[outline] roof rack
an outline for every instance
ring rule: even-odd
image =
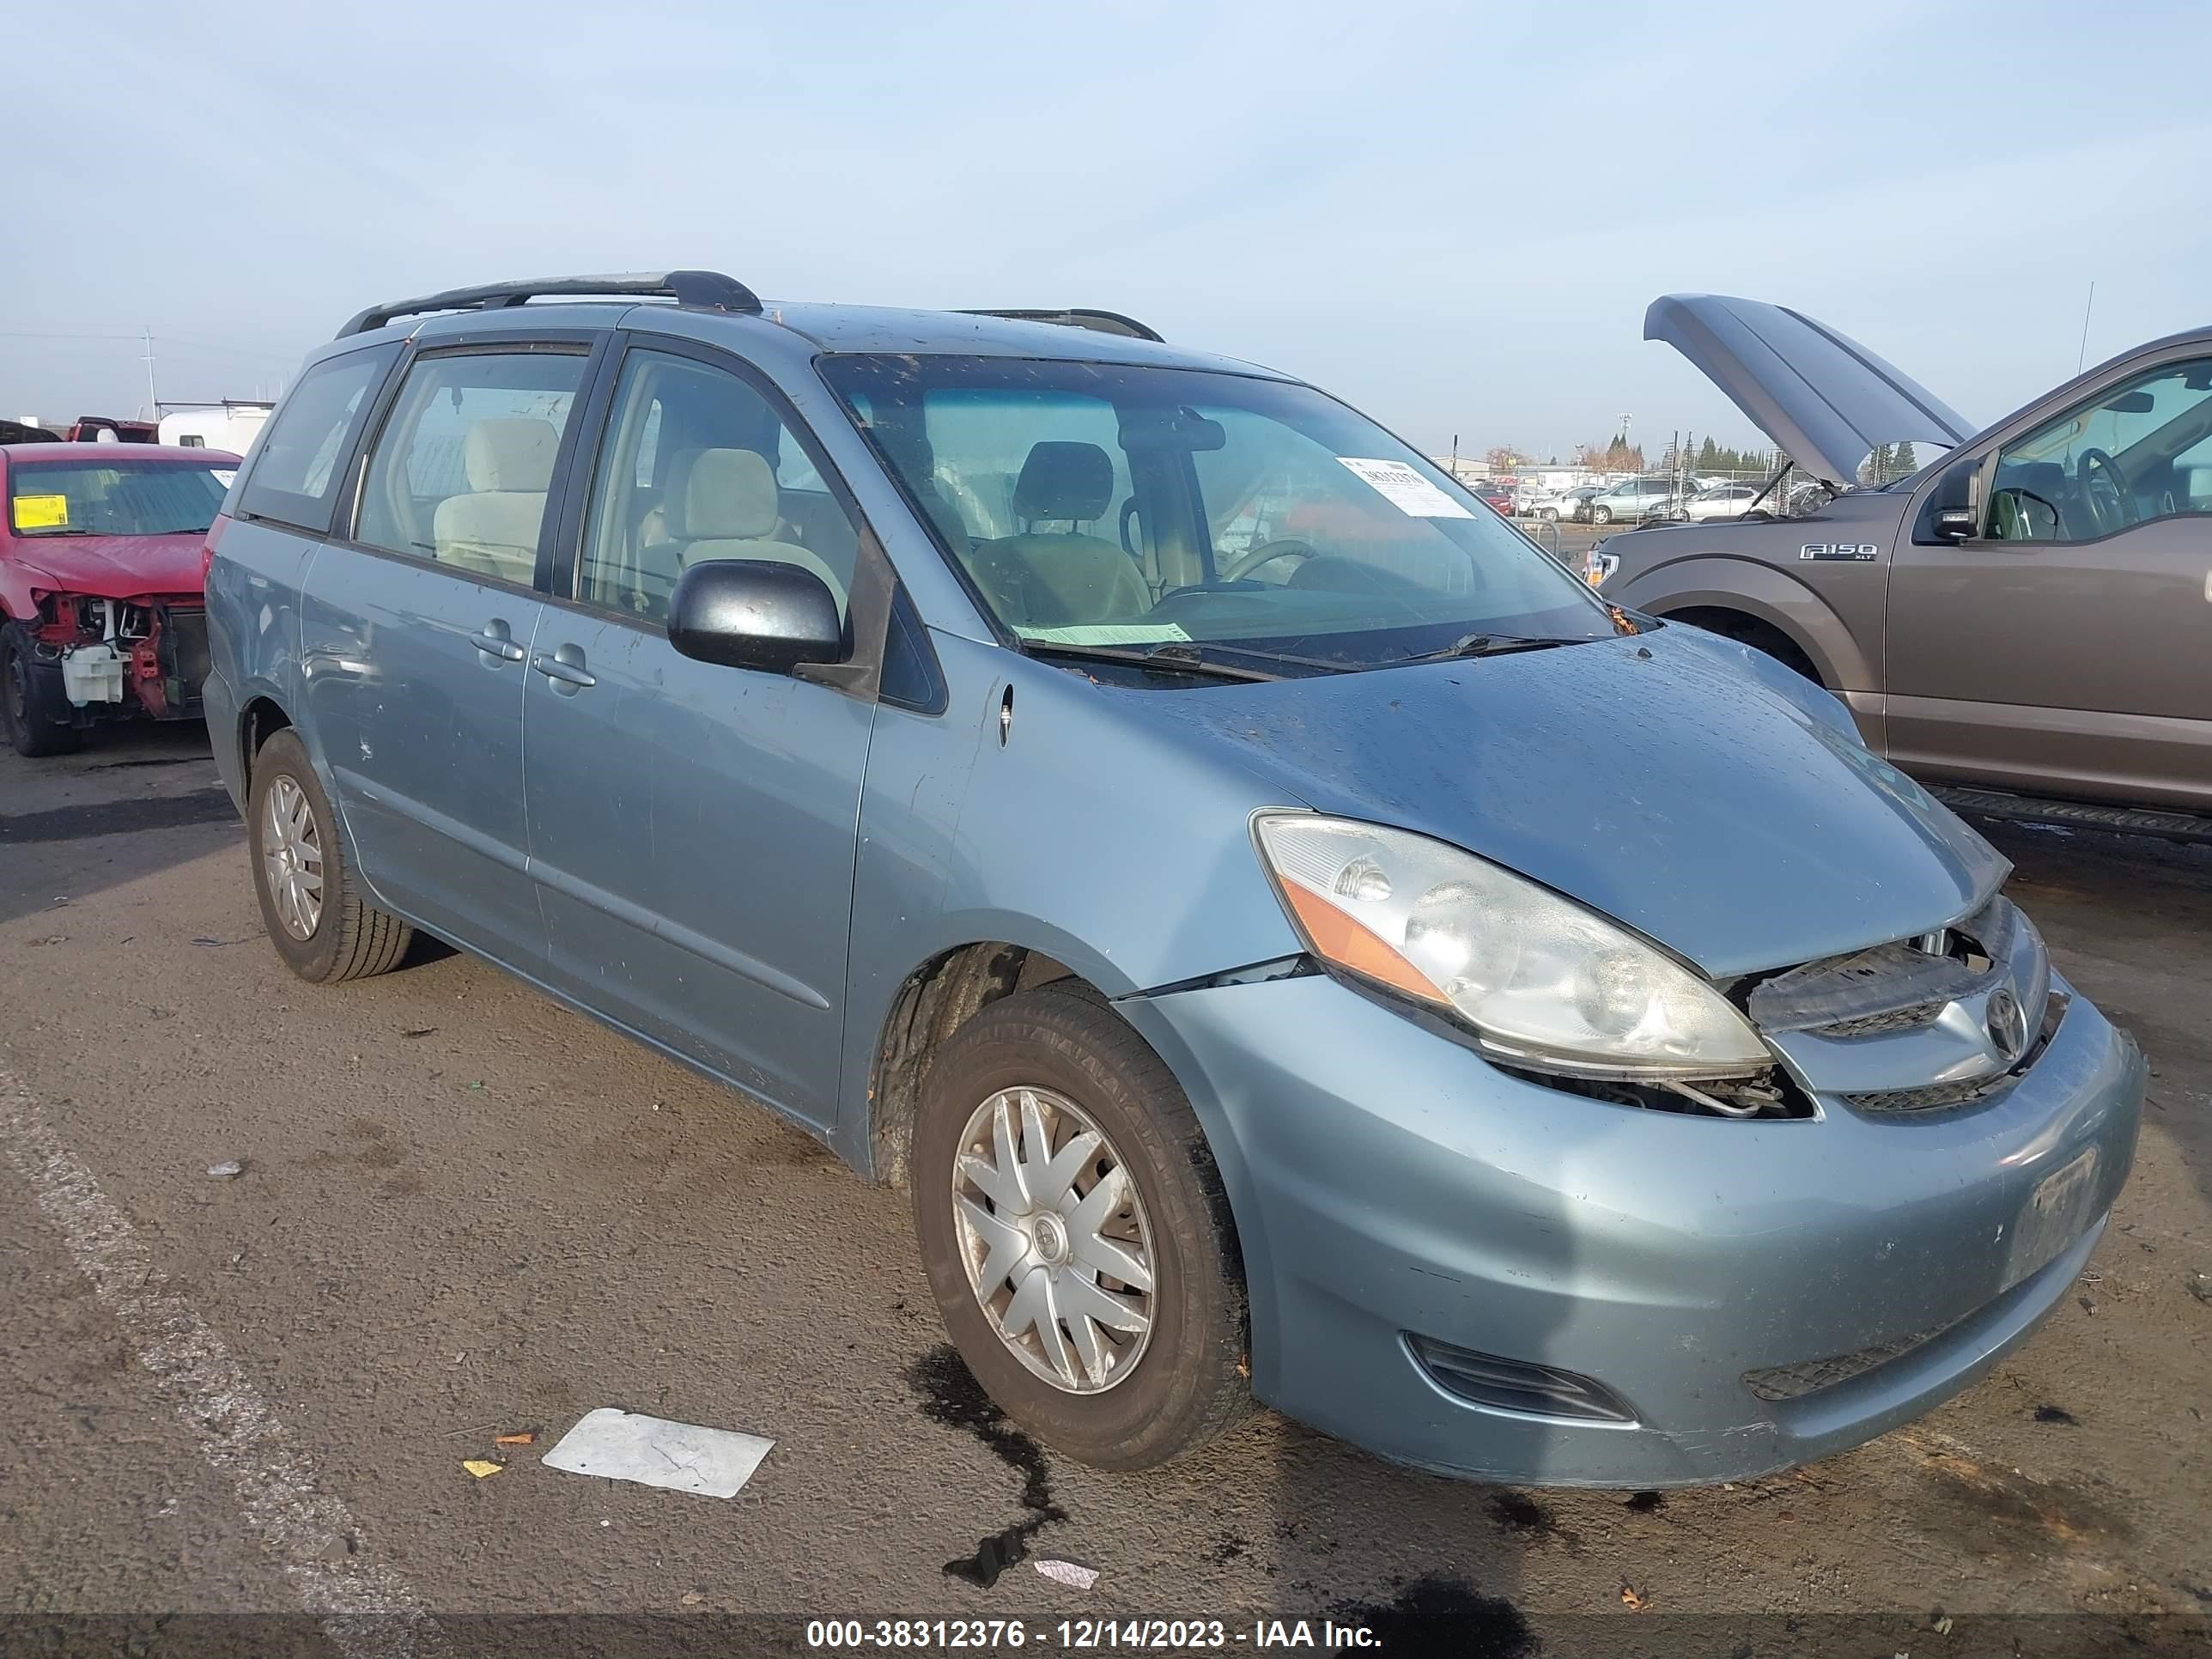
[[[432,312],[501,309],[523,305],[533,298],[562,296],[671,297],[680,306],[753,314],[763,312],[763,302],[751,289],[730,276],[713,271],[688,270],[657,273],[559,277],[507,282],[455,289],[369,307],[352,317],[339,331],[338,338],[380,328],[398,318]]]
[[[1164,337],[1146,325],[1124,314],[1104,310],[1084,308],[1048,309],[966,309],[958,313],[1058,325],[1164,343]]]

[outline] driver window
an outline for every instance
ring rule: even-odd
[[[1992,539],[2076,543],[2097,540],[2142,523],[2174,516],[2212,514],[2212,359],[2166,366],[2100,392],[2095,397],[2008,445],[1998,453],[1992,483],[1987,532]]]

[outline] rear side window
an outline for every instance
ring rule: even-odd
[[[321,362],[304,374],[270,421],[240,496],[240,511],[320,534],[330,531],[344,460],[350,454],[381,382],[401,347],[392,343]]]
[[[460,352],[420,358],[413,364],[374,446],[363,480],[356,542],[452,567],[459,573],[530,586],[535,576],[538,549],[559,453],[588,360],[584,351]]]

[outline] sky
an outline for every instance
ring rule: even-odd
[[[2091,283],[2087,361],[2212,319],[2212,107],[2201,94],[2212,6],[1705,0],[1692,8],[1139,0],[1064,6],[440,0],[232,0],[215,9],[121,0],[10,10],[8,182],[0,211],[0,416],[129,415],[149,400],[141,330],[149,329],[163,401],[267,395],[351,313],[371,302],[508,276],[695,266],[728,270],[769,297],[935,306],[1101,306],[1143,318],[1171,340],[1289,370],[1345,397],[1433,454],[1508,443],[1540,458],[1630,428],[1647,445],[1678,429],[1748,445],[1753,427],[1668,347],[1641,339],[1644,307],[1666,291],[1741,294],[1802,309],[1872,347],[1979,425],[2074,374]]]

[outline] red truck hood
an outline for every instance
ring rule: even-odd
[[[203,592],[202,558],[205,533],[188,532],[166,535],[24,538],[16,540],[9,556],[27,569],[32,587],[125,600],[147,595],[198,595]]]

